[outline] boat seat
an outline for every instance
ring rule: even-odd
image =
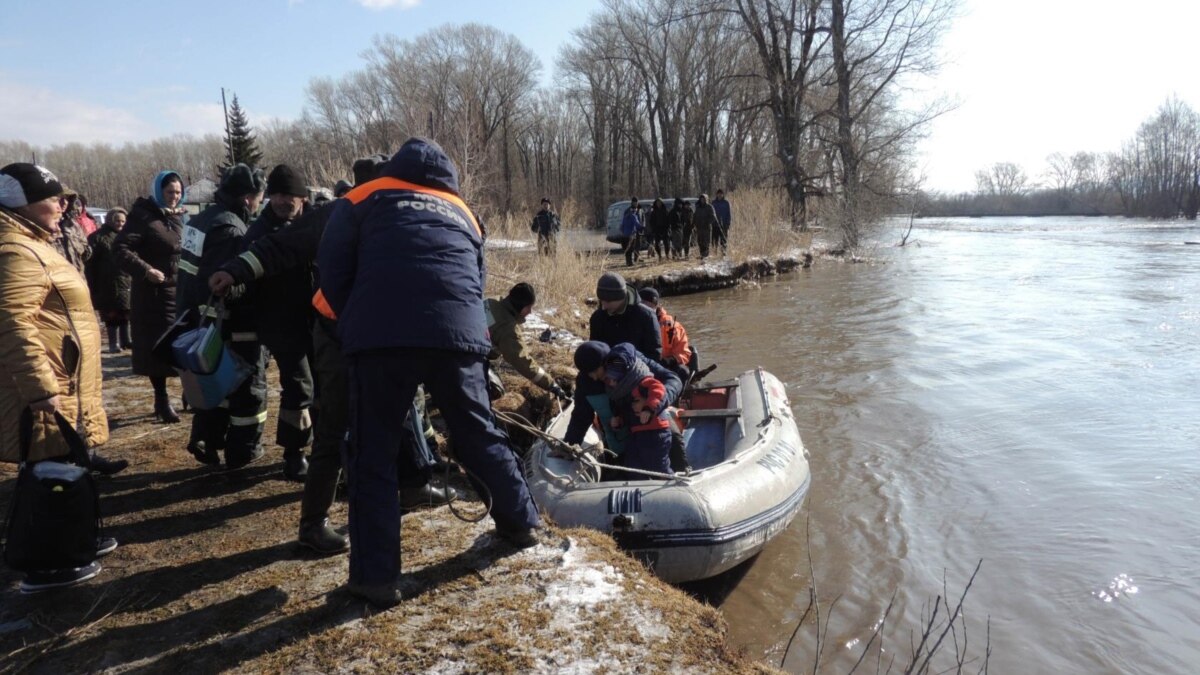
[[[690,387],[690,391],[695,392],[703,392],[717,389],[738,387],[741,382],[737,379],[701,384],[695,384]]]
[[[687,419],[720,418],[736,417],[741,415],[741,409],[726,408],[721,409],[701,409],[697,410],[687,409],[683,409],[679,410],[679,417]]]

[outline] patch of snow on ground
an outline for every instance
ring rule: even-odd
[[[534,247],[533,242],[519,240],[497,239],[487,239],[484,246],[489,249],[512,250],[519,250],[530,249]]]
[[[723,275],[731,275],[733,271],[733,263],[727,259],[721,260],[705,260],[699,268],[705,271]]]
[[[560,570],[546,587],[544,604],[554,611],[552,626],[570,629],[578,625],[584,617],[579,616],[581,610],[586,610],[603,602],[608,602],[618,598],[624,594],[623,582],[624,577],[608,564],[597,566],[586,557],[576,543],[572,542],[571,546],[564,554]]]
[[[553,315],[557,308],[548,308],[538,312],[531,312],[526,318],[524,326],[528,339],[540,341],[540,335],[547,330],[551,330],[550,342],[568,348],[573,351],[583,340],[578,336],[568,331],[552,328],[541,318],[541,314]]]

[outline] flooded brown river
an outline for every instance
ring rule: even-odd
[[[811,459],[813,483],[803,514],[752,563],[698,591],[722,608],[736,644],[777,665],[808,600],[813,578],[830,623],[821,672],[848,672],[894,594],[896,603],[884,629],[886,654],[905,664],[911,635],[932,599],[946,590],[956,600],[979,559],[984,564],[965,602],[973,654],[982,654],[989,616],[993,673],[1200,673],[1200,244],[1200,227],[1113,219],[963,219],[917,224],[915,247],[877,249],[870,265],[819,261],[814,267],[755,287],[664,299],[721,377],[760,365],[784,380]],[[812,630],[800,633],[783,664],[791,673],[812,671]]]

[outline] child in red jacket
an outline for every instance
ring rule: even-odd
[[[666,409],[669,403],[663,383],[656,379],[631,344],[623,343],[612,348],[605,362],[605,382],[608,395],[613,404],[614,415],[611,424],[615,428],[628,424],[630,433],[620,457],[620,464],[628,468],[665,474],[670,474],[669,455],[671,437]],[[631,472],[626,478],[633,480],[654,478]]]

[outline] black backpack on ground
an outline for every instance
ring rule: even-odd
[[[6,544],[4,548],[4,561],[12,569],[27,572],[74,568],[88,565],[96,560],[101,527],[98,490],[90,471],[90,462],[85,442],[59,412],[54,413],[57,424],[70,449],[68,456],[32,463],[28,462],[33,426],[33,412],[27,408],[22,413],[20,424],[20,466],[6,526]]]

